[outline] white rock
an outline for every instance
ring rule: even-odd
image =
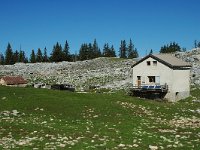
[[[13,110],[12,113],[15,117],[16,116],[20,113],[16,110]]]
[[[158,146],[149,145],[149,149],[152,150],[157,150],[158,148]]]
[[[119,144],[118,147],[125,147],[125,144]]]

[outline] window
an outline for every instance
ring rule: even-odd
[[[177,99],[181,98],[179,96],[179,92],[176,92],[175,94],[175,98]]]
[[[155,82],[158,86],[160,83],[160,76],[156,76],[155,78]]]
[[[149,82],[149,83],[153,83],[151,82],[155,83],[155,76],[148,76]]]
[[[141,76],[137,76],[137,80],[141,80]]]
[[[151,62],[149,61],[147,61],[147,66],[150,66],[151,64]]]
[[[157,61],[153,61],[153,66],[157,66]]]

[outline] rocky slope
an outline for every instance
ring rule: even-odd
[[[134,64],[134,61],[130,59],[110,58],[102,58],[104,57],[85,61],[70,62],[50,63],[33,63],[35,64],[28,63],[26,64],[22,63],[18,63],[11,65],[0,66],[0,76],[9,75],[18,75],[22,76],[28,80],[29,84],[42,83],[52,84],[57,83],[62,83],[71,84],[75,86],[76,90],[80,91],[89,89],[89,87],[93,86],[97,86],[102,88],[119,89],[123,89],[131,86],[131,75],[132,77],[131,65]],[[186,52],[180,52],[173,54],[177,57],[192,64],[191,75],[191,84],[200,86],[200,48],[196,49]]]
[[[26,64],[22,63],[18,63],[11,65],[0,66],[0,76],[9,75],[18,75],[22,76],[28,80],[29,84],[40,83],[45,83],[49,84],[58,83],[65,83],[74,85],[76,88],[76,90],[85,90],[92,86],[96,86],[114,89],[123,88],[130,84],[131,80],[131,65],[135,62],[129,59],[125,60],[126,59],[112,58],[96,58],[98,59],[83,61],[71,62],[49,63],[33,63],[35,64],[28,63]]]

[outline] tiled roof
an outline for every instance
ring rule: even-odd
[[[148,58],[150,57],[162,63],[171,68],[182,68],[187,67],[185,68],[189,67],[190,68],[191,66],[192,65],[180,59],[176,58],[177,57],[170,55],[172,54],[159,54],[155,55],[151,54],[149,55],[148,55],[137,62],[131,67],[133,67],[142,62]]]
[[[2,77],[2,81],[3,79],[7,85],[14,85],[23,84],[27,84],[27,81],[23,78],[20,76],[4,76],[6,77]]]
[[[165,61],[165,62],[170,64],[170,65],[179,67],[180,65],[180,67],[185,66],[192,66],[190,64],[182,60],[177,58],[178,57],[173,56],[170,54],[159,54],[155,55],[152,55],[160,59],[161,60]]]

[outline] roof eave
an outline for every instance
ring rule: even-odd
[[[185,70],[190,70],[191,68],[191,66],[173,66],[172,69],[176,69]]]
[[[142,62],[151,56],[152,56],[154,55],[150,54],[146,56],[131,66],[131,68],[132,68],[138,64]]]

